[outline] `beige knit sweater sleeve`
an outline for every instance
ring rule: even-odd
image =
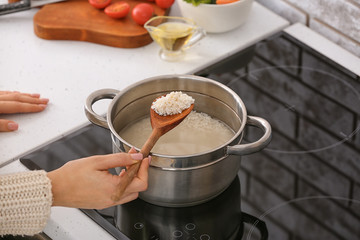
[[[47,176],[45,171],[42,170],[38,171],[31,171],[20,173],[4,175],[0,175],[0,235],[4,235],[8,234],[15,235],[33,235],[42,231],[45,226],[50,215],[50,211],[52,203],[52,199],[51,184],[50,180]]]

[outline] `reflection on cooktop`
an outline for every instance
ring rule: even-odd
[[[244,223],[250,227],[254,226],[256,231],[248,234],[263,239],[267,239],[267,230],[265,224],[256,218],[241,211],[240,188],[240,181],[237,176],[226,191],[214,199],[206,203],[191,207],[171,208],[158,206],[147,203],[139,199],[123,205],[118,206],[115,215],[116,226],[123,232],[132,239],[199,239],[206,240],[215,239],[234,240],[241,239],[244,233]]]
[[[230,68],[228,62],[224,72],[220,64],[213,66],[215,73],[208,70],[198,73],[224,83],[235,91],[244,101],[249,115],[253,114],[267,119],[272,126],[273,136],[270,145],[261,152],[243,157],[240,175],[242,186],[242,209],[253,214],[266,222],[269,228],[269,239],[359,239],[360,233],[360,121],[360,77],[342,68],[286,34],[279,34],[245,50],[246,54],[234,59],[232,63],[245,62],[244,67]],[[260,135],[255,128],[248,127],[246,137],[251,142]]]
[[[360,77],[341,67],[285,33],[281,33],[271,37],[197,73],[221,82],[235,91],[245,103],[249,115],[255,115],[267,119],[272,126],[273,136],[270,145],[261,152],[242,157],[241,168],[235,181],[224,194],[205,204],[183,209],[163,208],[137,200],[119,207],[102,211],[91,211],[85,212],[118,239],[192,239],[228,239],[232,237],[246,239],[260,239],[260,234],[254,228],[255,224],[242,224],[247,213],[266,223],[270,239],[347,239],[359,239],[360,233],[360,107]],[[31,162],[49,171],[60,166],[69,160],[94,154],[111,153],[110,131],[93,126],[89,126],[60,141],[27,157]],[[261,135],[260,130],[247,126],[245,140],[252,142]],[[226,229],[223,233],[229,233],[223,236],[215,235],[223,232],[215,227]],[[196,215],[186,215],[190,208]],[[219,199],[226,203],[226,205],[219,204]]]

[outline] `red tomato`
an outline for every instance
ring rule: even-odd
[[[173,4],[175,0],[155,0],[156,4],[161,8],[165,9],[171,7]]]
[[[91,5],[96,8],[100,9],[104,8],[110,4],[111,0],[88,0]]]
[[[133,8],[132,13],[132,17],[134,21],[140,25],[144,25],[154,14],[154,9],[152,5],[148,3],[139,3]]]
[[[232,3],[237,1],[239,0],[216,0],[216,4],[219,4],[217,5]]]
[[[113,18],[122,18],[126,16],[129,12],[130,10],[130,6],[127,2],[121,1],[120,2],[116,2],[112,4],[105,8],[104,12],[109,16]]]

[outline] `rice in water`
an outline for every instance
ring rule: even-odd
[[[161,137],[151,151],[154,153],[169,155],[187,155],[205,152],[213,149],[228,142],[235,134],[231,128],[219,120],[215,119],[204,113],[192,111],[179,125]],[[149,117],[140,120],[120,131],[119,134],[125,141],[134,146],[141,148],[150,134],[151,134],[152,129]]]

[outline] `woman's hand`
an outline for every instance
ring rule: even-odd
[[[105,155],[94,156],[71,161],[58,169],[48,173],[48,176],[52,182],[53,206],[60,206],[90,209],[101,209],[131,201],[137,198],[139,192],[146,190],[148,185],[148,176],[149,158],[143,159],[142,153],[137,153],[133,148],[127,153],[120,153]],[[142,159],[140,168],[137,175],[126,189],[121,199],[117,202],[111,200],[116,191],[119,183],[121,184],[123,174],[117,175],[113,175],[107,171],[108,169],[116,167],[131,165]]]
[[[46,107],[49,100],[45,98],[40,98],[40,94],[30,94],[17,92],[5,91],[0,91],[0,114],[24,113],[39,112],[43,111]],[[0,119],[0,132],[14,131],[18,129],[18,124],[13,121],[4,119]]]

